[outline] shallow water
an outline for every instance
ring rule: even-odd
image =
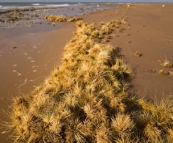
[[[62,23],[56,23],[56,27],[52,27],[51,22],[45,19],[46,14],[47,15],[66,15],[67,17],[78,16],[101,10],[113,8],[117,7],[118,9],[118,6],[114,4],[108,4],[104,3],[100,4],[96,3],[0,3],[0,39],[2,39],[22,34],[27,33],[44,32],[54,30],[57,28],[59,28]],[[13,11],[10,9],[16,9],[16,8],[20,10],[21,15],[15,15]],[[8,20],[14,17],[19,19],[12,22]],[[22,11],[27,8],[30,8],[26,10],[28,11]],[[32,8],[36,8],[33,11]],[[7,13],[1,13],[2,11]]]

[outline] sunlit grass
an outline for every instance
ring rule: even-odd
[[[12,104],[10,116],[11,122],[5,125],[13,131],[12,137],[15,143],[29,142],[34,143],[34,142],[69,143],[95,143],[93,142],[102,143],[144,143],[149,142],[158,143],[162,142],[167,143],[173,140],[173,103],[171,99],[164,99],[159,102],[148,102],[143,99],[130,98],[127,91],[129,87],[127,79],[133,77],[132,70],[118,54],[120,48],[117,46],[115,47],[109,44],[100,43],[98,39],[104,35],[108,35],[113,32],[113,28],[119,27],[123,24],[128,24],[124,21],[114,20],[108,23],[101,23],[101,26],[97,27],[93,24],[88,24],[81,21],[76,23],[77,29],[71,41],[66,44],[62,60],[62,65],[54,69],[52,72],[39,87],[36,87],[32,93],[28,95],[16,98]]]

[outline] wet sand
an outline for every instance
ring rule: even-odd
[[[135,94],[140,97],[152,98],[154,97],[160,99],[160,98],[168,95],[173,92],[172,86],[173,84],[173,75],[160,75],[158,70],[165,69],[160,63],[161,59],[166,57],[173,63],[173,27],[172,29],[173,21],[172,17],[173,9],[173,4],[166,4],[162,7],[163,4],[133,4],[128,7],[127,5],[122,5],[122,7],[118,9],[113,9],[90,13],[90,14],[82,16],[83,20],[90,23],[95,21],[96,25],[102,21],[107,22],[116,19],[126,19],[129,25],[124,26],[124,29],[116,29],[112,34],[112,39],[110,40],[110,44],[121,47],[121,53],[134,72],[134,77],[130,82],[129,92]],[[19,32],[19,29],[15,29],[12,34],[8,31],[6,38],[1,37],[0,44],[0,94],[0,110],[1,120],[6,120],[3,110],[7,111],[11,103],[12,98],[20,95],[27,94],[33,90],[35,86],[39,85],[50,73],[54,67],[60,64],[64,46],[72,37],[75,30],[75,23],[62,23],[58,26],[52,27],[50,24],[51,30],[40,32]],[[10,140],[6,140],[7,136],[6,134],[0,134],[0,139],[3,142],[10,142]],[[140,51],[142,54],[141,58],[134,56],[135,51]],[[173,68],[170,68],[169,71],[173,71]],[[3,130],[0,129],[1,133]]]

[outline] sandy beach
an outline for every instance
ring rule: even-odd
[[[79,16],[82,17],[84,22],[91,23],[98,25],[102,22],[107,22],[119,19],[126,21],[129,24],[124,25],[112,32],[110,41],[108,43],[114,46],[119,46],[121,51],[120,52],[127,63],[132,69],[134,76],[129,82],[129,86],[128,93],[134,96],[150,99],[160,99],[170,95],[173,93],[172,84],[173,86],[173,68],[166,68],[162,66],[162,62],[166,59],[173,63],[173,27],[172,29],[173,21],[172,15],[173,11],[173,4],[149,4],[129,4],[119,5],[120,8],[109,9]],[[4,35],[0,34],[0,110],[0,120],[8,120],[8,117],[5,112],[8,112],[8,108],[11,104],[14,97],[26,95],[30,93],[35,87],[41,84],[44,80],[56,66],[61,65],[61,60],[64,50],[65,45],[68,43],[73,36],[73,33],[76,29],[75,22],[68,23],[64,22],[58,24],[54,27],[50,24],[46,31],[43,26],[41,27],[25,27],[22,32],[20,27],[1,31]],[[0,129],[0,141],[6,143],[10,143],[12,140],[6,140],[8,135],[2,133],[4,129]],[[169,75],[158,74],[160,70],[165,70],[169,72]],[[137,51],[141,53],[141,57],[134,56]]]

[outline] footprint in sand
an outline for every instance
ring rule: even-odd
[[[35,49],[37,49],[37,46],[35,45],[32,47]]]
[[[30,62],[34,63],[36,61],[33,60]]]
[[[13,70],[13,72],[18,72],[15,70]]]
[[[37,72],[37,70],[33,70],[33,72]]]
[[[19,73],[18,72],[18,76],[21,76],[23,74]]]
[[[23,83],[19,85],[19,87],[24,86],[22,85],[26,84],[28,79],[25,79]]]
[[[27,57],[27,59],[33,59],[31,57]]]
[[[29,54],[25,53],[23,54],[27,56]]]
[[[18,64],[13,64],[13,67],[16,67],[17,65]]]

